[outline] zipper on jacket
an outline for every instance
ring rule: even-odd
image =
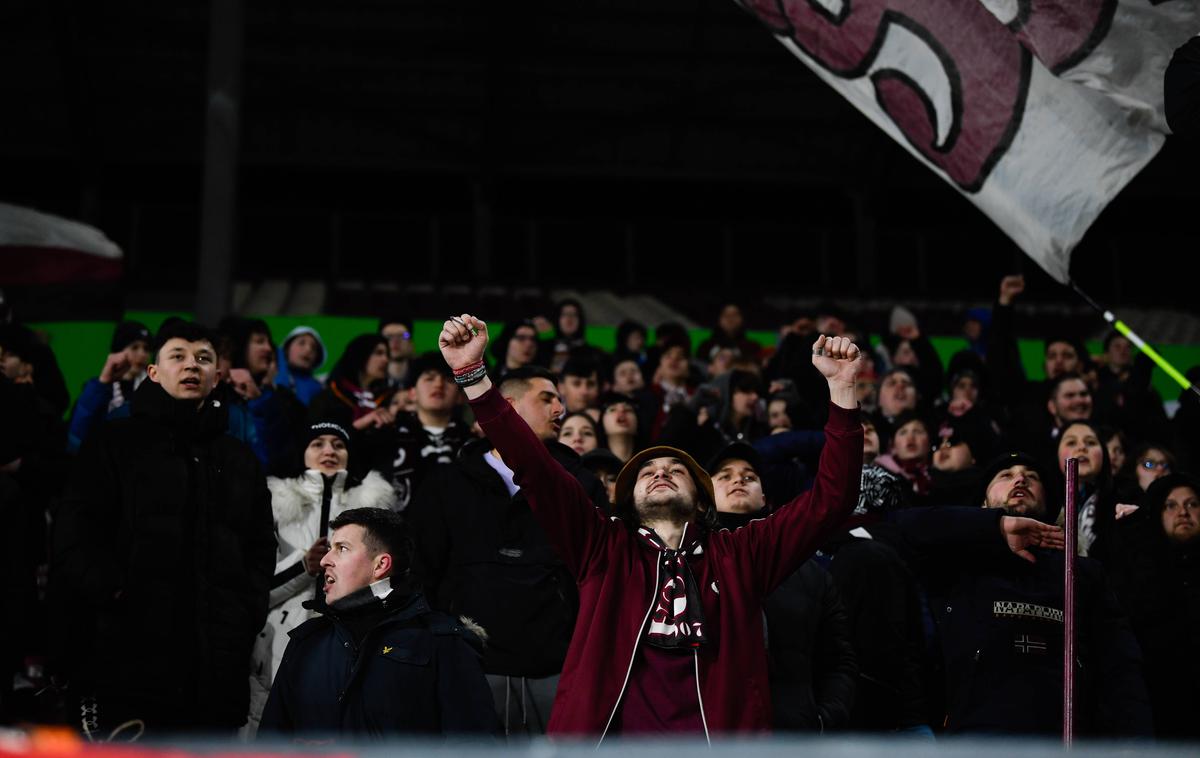
[[[322,495],[321,512],[318,531],[318,539],[329,536],[327,534],[331,515],[334,487],[337,481],[337,474],[331,477],[322,475],[322,480],[323,488]]]
[[[647,622],[658,599],[658,591],[661,562],[660,558],[656,554],[655,559],[656,569],[651,602],[639,628],[638,633],[622,687],[609,718],[598,742],[597,747],[602,743],[614,719],[626,689],[639,648]]]
[[[698,662],[698,648],[693,648],[696,684],[696,688],[698,699],[698,704],[707,745],[711,748],[711,741],[704,712],[704,706],[701,692],[699,667]]]

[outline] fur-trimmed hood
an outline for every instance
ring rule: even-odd
[[[308,518],[311,511],[320,509],[324,486],[324,477],[318,470],[308,469],[298,477],[285,479],[269,477],[267,482],[272,498],[272,508],[276,524],[282,526],[299,522]],[[359,485],[346,489],[347,472],[343,470],[335,475],[333,486],[335,498],[341,509],[365,507],[385,508],[391,510],[397,510],[397,498],[392,485],[377,472],[371,470]]]

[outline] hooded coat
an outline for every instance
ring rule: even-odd
[[[1145,657],[1147,686],[1153,707],[1156,737],[1195,740],[1200,738],[1200,722],[1196,717],[1200,704],[1200,658],[1194,654],[1200,647],[1200,537],[1180,545],[1167,540],[1162,524],[1163,501],[1175,486],[1200,486],[1192,477],[1174,474],[1156,481],[1147,492],[1140,509],[1132,515],[1117,522],[1113,533],[1114,551],[1106,566],[1110,571],[1116,595],[1128,613]]]
[[[305,407],[309,405],[314,397],[324,389],[322,382],[311,372],[292,367],[287,363],[287,350],[291,341],[300,336],[306,334],[314,338],[320,352],[313,368],[319,368],[325,361],[327,351],[324,343],[317,331],[309,326],[299,326],[288,333],[278,349],[277,356],[277,364],[278,368],[275,381],[276,386],[289,388]]]
[[[513,471],[534,516],[580,589],[580,609],[558,687],[547,733],[605,735],[617,716],[644,637],[643,629],[660,587],[661,554],[624,523],[594,505],[576,479],[557,463],[499,391],[492,390],[471,402],[477,419]],[[851,511],[857,502],[863,438],[857,412],[831,406],[826,443],[813,489],[766,517],[737,530],[701,531],[699,550],[688,558],[710,635],[708,643],[692,650],[701,721],[706,732],[765,732],[771,728],[770,688],[761,609],[764,598],[797,569],[816,547]]]
[[[275,549],[271,525],[270,498],[259,463],[247,445],[225,434],[228,422],[225,405],[209,396],[201,405],[173,399],[156,382],[145,381],[134,395],[132,415],[101,426],[83,443],[73,476],[54,514],[52,584],[65,594],[76,614],[69,653],[81,692],[94,691],[102,712],[106,702],[120,703],[135,716],[197,728],[235,728],[245,722],[249,701],[246,667],[257,632],[265,621]]]

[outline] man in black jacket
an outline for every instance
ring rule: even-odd
[[[331,522],[331,549],[320,562],[324,571],[323,596],[305,605],[322,613],[293,630],[264,711],[260,736],[300,733],[381,737],[416,734],[491,734],[498,724],[480,658],[481,637],[463,621],[431,610],[422,595],[406,587],[413,549],[403,518],[394,512],[375,508],[350,509]]]
[[[1028,455],[1006,454],[993,461],[984,472],[984,509],[949,507],[900,511],[892,522],[867,527],[871,537],[896,547],[921,578],[940,637],[946,687],[944,729],[952,733],[1060,734],[1062,729],[1063,670],[1063,539],[1061,529],[1011,513],[1044,514],[1046,493],[1038,463]],[[1077,735],[1150,736],[1152,727],[1139,647],[1098,563],[1080,557],[1076,579],[1077,657]]]
[[[210,396],[216,380],[216,353],[210,332],[198,325],[175,320],[158,334],[156,359],[133,399],[132,416],[102,425],[83,444],[73,476],[54,514],[53,587],[91,629],[71,620],[66,653],[72,660],[84,731],[106,737],[110,729],[127,721],[142,721],[147,730],[233,730],[245,722],[248,709],[247,663],[255,636],[265,620],[275,551],[269,495],[258,461],[248,446],[226,434],[227,410]]]
[[[765,608],[773,725],[779,731],[823,732],[848,727],[853,702],[857,670],[846,615],[831,575],[814,560],[807,561],[766,599]],[[758,451],[746,443],[734,442],[719,452],[710,465],[719,524],[726,529],[737,529],[762,516],[766,503],[758,470],[760,463]]]
[[[437,467],[423,485],[410,509],[425,589],[434,607],[471,618],[487,629],[489,637],[483,661],[506,732],[544,733],[577,613],[578,593],[574,582],[537,523],[510,469],[486,440],[466,445],[453,465]],[[598,508],[607,508],[606,490],[572,450],[556,441],[563,406],[557,390],[555,375],[545,369],[530,366],[512,370],[500,381],[499,390],[556,458],[581,482]]]

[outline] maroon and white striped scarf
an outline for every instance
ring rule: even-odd
[[[699,530],[686,525],[679,549],[670,549],[652,529],[640,526],[637,531],[642,540],[660,553],[659,585],[646,634],[646,642],[659,648],[669,649],[698,647],[708,641],[699,590],[687,559],[704,553],[698,536]]]

